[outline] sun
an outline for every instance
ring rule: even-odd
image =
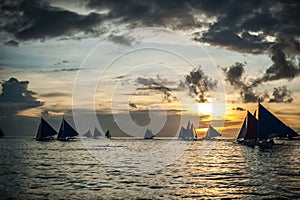
[[[212,113],[212,103],[198,103],[197,106],[198,114],[211,115]]]

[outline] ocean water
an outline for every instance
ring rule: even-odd
[[[197,141],[190,143],[183,141],[173,141],[172,146],[184,149],[176,160],[160,167],[150,168],[146,171],[134,172],[135,166],[151,165],[143,160],[143,156],[139,159],[125,159],[117,153],[123,151],[133,151],[141,155],[149,156],[149,152],[162,147],[170,142],[166,139],[142,140],[114,139],[115,146],[103,145],[100,140],[85,139],[68,142],[51,141],[47,142],[37,142],[31,138],[23,138],[0,138],[0,155],[1,159],[0,176],[0,193],[1,199],[180,199],[185,198],[189,199],[226,198],[251,199],[263,199],[284,198],[293,199],[300,198],[300,141],[275,141],[279,143],[271,148],[252,148],[239,145],[233,140],[221,140],[214,142]],[[118,165],[110,165],[107,159],[103,160],[94,158],[93,151],[101,152],[117,161],[120,161]],[[166,160],[165,156],[160,156],[156,161]],[[87,148],[82,142],[92,144]],[[113,151],[117,152],[112,154],[104,153]],[[93,146],[98,148],[89,149]],[[132,170],[128,170],[130,165]]]

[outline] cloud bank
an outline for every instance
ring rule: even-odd
[[[19,111],[28,109],[38,107],[43,105],[43,102],[37,100],[37,98],[33,96],[33,95],[37,94],[35,92],[28,90],[28,86],[29,82],[27,81],[19,81],[15,78],[11,78],[7,81],[2,82],[2,92],[0,96],[0,106],[1,114],[4,115],[11,114],[15,114]]]

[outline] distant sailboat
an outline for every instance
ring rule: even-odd
[[[105,135],[109,140],[111,137],[111,135],[109,130],[107,130],[105,134]]]
[[[101,136],[102,136],[102,134],[98,129],[96,126],[94,129],[93,138],[95,139]]]
[[[202,139],[207,140],[214,140],[216,136],[217,137],[222,135],[214,128],[210,125],[209,126],[209,127],[204,138]]]
[[[0,128],[0,138],[4,137],[4,134],[2,130]]]
[[[68,141],[70,139],[74,139],[74,137],[79,135],[76,130],[73,129],[64,118],[63,120],[60,127],[59,134],[58,132],[57,140],[64,141]]]
[[[145,139],[153,139],[154,135],[150,129],[149,131],[148,127],[145,133],[144,138]]]
[[[256,113],[253,115],[248,111],[245,119],[238,135],[237,140],[238,142],[246,145],[251,146],[257,145],[262,146],[272,145],[274,143],[272,139],[275,138],[287,138],[292,139],[300,136],[296,132],[286,125],[269,111],[259,103],[258,106],[258,119],[254,118]]]
[[[83,136],[88,138],[92,137],[92,135],[89,129]]]
[[[38,131],[36,136],[36,140],[39,141],[44,141],[54,139],[54,135],[58,134],[57,133],[48,123],[49,122],[45,121],[42,117],[41,120],[41,121],[39,125]]]
[[[190,124],[190,120],[187,125],[187,128],[181,127],[180,133],[178,137],[179,139],[186,140],[194,140],[196,133],[195,135],[195,131],[193,125],[194,124]]]

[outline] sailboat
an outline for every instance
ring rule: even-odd
[[[255,119],[256,111],[253,116],[249,111],[247,111],[247,115],[244,120],[241,128],[238,135],[237,140],[240,143],[249,146],[254,146],[256,143],[257,138],[258,140],[258,122],[256,118]]]
[[[195,135],[195,131],[193,125],[194,124],[190,124],[190,121],[189,121],[186,128],[182,127],[181,128],[180,133],[178,137],[179,139],[186,140],[194,140],[196,133]]]
[[[67,141],[71,139],[74,139],[74,137],[79,135],[76,130],[73,129],[65,119],[64,118],[61,124],[59,132],[57,138],[57,140],[63,141]]]
[[[203,139],[206,140],[215,140],[215,137],[221,136],[220,132],[215,129],[215,128],[210,125],[209,126],[209,127],[206,133],[206,134]]]
[[[109,140],[111,137],[111,135],[109,130],[107,130],[105,134],[105,135]]]
[[[89,129],[83,136],[88,138],[92,137],[92,135]]]
[[[247,115],[239,132],[237,139],[238,142],[249,146],[255,146],[253,145],[264,146],[270,146],[274,143],[272,138],[287,138],[292,139],[300,136],[288,126],[285,124],[263,106],[259,102],[258,107],[258,119],[255,118],[256,112],[252,115],[248,110]]]
[[[95,139],[101,136],[102,136],[102,134],[98,129],[96,126],[94,129],[93,138]]]
[[[3,131],[0,129],[0,137],[1,139],[4,135]]]
[[[152,131],[147,128],[144,135],[144,139],[154,139],[152,138],[156,136],[152,133]]]
[[[54,129],[54,128],[51,127],[46,120],[41,117],[41,122],[40,122],[36,137],[36,140],[39,141],[44,141],[54,139],[54,135],[58,134],[57,133]]]

